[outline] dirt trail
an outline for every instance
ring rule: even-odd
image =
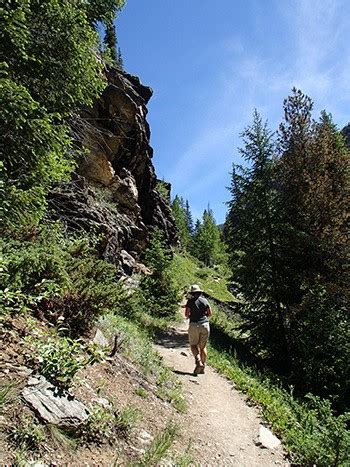
[[[165,364],[172,368],[182,382],[189,407],[187,411],[183,416],[183,425],[182,430],[186,438],[192,441],[192,452],[196,460],[202,466],[238,466],[242,467],[286,465],[282,447],[272,450],[266,449],[256,446],[254,442],[258,438],[260,424],[263,422],[257,409],[247,405],[246,398],[212,368],[206,367],[206,375],[193,376],[194,361],[187,343],[187,323],[185,319],[181,324],[171,330],[157,342],[157,349],[163,357]]]

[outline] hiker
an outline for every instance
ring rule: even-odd
[[[190,289],[191,298],[187,301],[185,309],[185,317],[190,319],[188,334],[192,353],[195,359],[195,365],[194,374],[204,374],[205,370],[205,365],[207,357],[207,351],[206,347],[210,332],[209,323],[209,318],[212,314],[212,312],[208,301],[202,295],[202,291],[198,285],[193,284]]]

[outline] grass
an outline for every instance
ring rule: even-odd
[[[160,355],[155,350],[147,329],[138,322],[134,322],[122,317],[113,314],[109,314],[100,318],[98,325],[104,334],[111,338],[118,332],[121,337],[122,345],[121,343],[120,352],[138,366],[144,377],[155,383],[157,387],[156,394],[158,397],[170,403],[180,412],[186,411],[186,403],[182,392],[182,388],[181,384],[170,369],[166,368],[162,363]]]
[[[146,389],[141,386],[139,386],[139,387],[135,389],[135,394],[143,398],[147,398],[148,397],[148,393]]]
[[[16,388],[14,384],[12,383],[7,383],[9,384],[4,384],[0,386],[0,411],[2,411],[4,406],[9,403],[13,401],[16,396]]]
[[[189,285],[195,283],[201,286],[206,293],[215,299],[224,302],[231,302],[236,301],[235,297],[228,291],[228,271],[222,264],[211,268],[202,266],[197,260],[188,254],[180,255],[175,253],[173,261],[173,275],[180,287],[188,289]]]
[[[159,463],[165,456],[171,447],[174,441],[179,433],[179,428],[173,424],[169,424],[164,431],[157,435],[154,439],[152,443],[143,455],[138,465],[144,467],[154,466],[159,465]]]
[[[53,441],[57,448],[63,448],[70,453],[75,452],[77,448],[79,443],[78,439],[71,436],[58,426],[51,424],[50,423],[47,427],[49,433]]]
[[[193,441],[189,441],[185,450],[185,451],[174,459],[174,463],[176,467],[189,467],[191,466],[196,467],[200,465],[196,462],[195,462],[191,454],[192,442]]]
[[[280,437],[284,445],[290,451],[293,462],[303,465],[332,466],[349,466],[348,460],[350,456],[350,434],[346,427],[350,420],[349,414],[336,417],[333,413],[329,402],[311,395],[307,397],[303,401],[299,401],[294,398],[292,393],[272,383],[269,378],[241,365],[238,360],[228,353],[211,346],[209,353],[210,359],[209,363],[221,373],[234,383],[237,388],[246,393],[250,400],[261,406],[263,418],[270,423],[275,434]]]

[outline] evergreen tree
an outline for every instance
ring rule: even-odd
[[[347,310],[349,305],[348,289],[347,258],[348,239],[346,234],[349,199],[349,154],[343,137],[333,123],[330,116],[323,112],[319,122],[313,122],[311,118],[312,101],[297,90],[293,90],[293,94],[285,102],[285,121],[281,126],[281,156],[278,173],[284,211],[288,225],[287,235],[283,237],[282,250],[285,264],[289,264],[289,274],[283,277],[290,296],[286,304],[290,330],[290,341],[293,348],[293,375],[297,381],[303,381],[306,388],[324,396],[332,396],[339,406],[350,395],[349,368],[346,362],[350,360],[349,317]]]
[[[193,220],[192,213],[191,213],[189,204],[188,200],[186,200],[185,205],[185,209],[187,225],[188,230],[190,234],[190,236],[192,236],[194,231]]]
[[[111,23],[106,25],[104,39],[103,41],[106,48],[113,62],[115,63],[118,61],[117,48],[117,39],[116,30],[114,22]]]
[[[100,22],[106,25],[112,23],[116,16],[117,12],[121,10],[125,4],[125,0],[88,0],[83,2],[85,7],[86,13],[91,25],[96,26]]]
[[[111,21],[113,22],[105,24],[105,32],[103,41],[105,48],[105,52],[107,53],[107,57],[112,61],[112,64],[122,70],[123,68],[123,61],[121,51],[118,45],[115,22]]]
[[[349,153],[342,136],[326,113],[322,113],[320,121],[314,122],[311,115],[312,101],[299,91],[293,89],[293,94],[284,101],[285,119],[280,128],[278,147],[279,158],[274,158],[275,150],[272,135],[262,123],[260,117],[255,113],[253,123],[243,134],[244,146],[241,153],[249,165],[244,168],[235,166],[232,174],[231,197],[226,226],[226,232],[230,247],[230,263],[238,289],[244,296],[242,307],[245,324],[243,328],[249,331],[250,340],[256,350],[280,363],[280,367],[290,371],[291,382],[303,390],[332,398],[339,408],[343,408],[350,392],[349,373],[350,345],[346,256],[348,245],[346,234],[347,211],[349,203]]]
[[[181,245],[184,250],[188,250],[190,245],[191,239],[191,234],[188,223],[188,215],[186,211],[185,204],[183,198],[176,195],[172,203],[172,211],[179,234],[180,240]]]
[[[174,317],[178,307],[179,296],[177,286],[172,278],[171,270],[172,256],[172,252],[166,245],[163,232],[156,228],[152,236],[145,254],[145,263],[151,269],[152,274],[148,276],[143,276],[140,284],[143,297],[150,313],[160,317]]]
[[[239,151],[249,166],[246,169],[238,166],[233,167],[231,187],[231,197],[226,225],[226,234],[230,249],[230,263],[233,273],[233,280],[237,283],[238,291],[246,298],[242,309],[245,320],[244,330],[249,332],[251,342],[257,351],[267,351],[270,358],[280,360],[285,368],[288,363],[288,348],[282,307],[283,293],[283,285],[281,281],[280,260],[278,248],[278,238],[281,232],[279,195],[276,189],[274,163],[275,145],[272,134],[262,120],[259,114],[255,111],[252,124],[242,134],[244,145]]]
[[[192,254],[205,264],[207,266],[211,266],[221,261],[224,251],[224,247],[220,236],[220,232],[216,224],[213,213],[209,206],[203,213],[202,222],[197,221],[193,239]]]

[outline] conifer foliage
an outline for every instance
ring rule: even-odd
[[[230,262],[236,287],[243,296],[242,315],[244,319],[243,329],[248,332],[250,342],[258,353],[278,365],[300,389],[332,398],[339,407],[343,407],[349,395],[349,371],[347,362],[350,358],[349,316],[346,310],[349,304],[347,287],[346,252],[348,245],[346,233],[347,211],[349,204],[349,153],[343,137],[328,114],[323,112],[318,122],[312,119],[312,100],[294,88],[292,94],[284,102],[284,119],[276,139],[263,123],[260,116],[255,112],[252,125],[242,133],[244,146],[240,151],[248,165],[245,169],[234,166],[232,175],[231,198],[226,225],[226,233],[230,249]]]
[[[282,303],[283,285],[281,281],[278,241],[281,226],[280,221],[280,204],[274,181],[275,171],[273,160],[275,149],[273,135],[261,118],[259,114],[255,111],[252,125],[245,130],[242,134],[244,145],[240,152],[249,167],[233,166],[231,189],[232,198],[229,204],[229,211],[226,227],[226,234],[232,247],[230,257],[230,264],[234,274],[234,278],[238,292],[246,298],[246,303],[242,306],[245,319],[244,330],[249,329],[252,343],[257,350],[267,352],[269,356],[286,362],[288,358],[288,349],[285,334],[285,325],[281,307]]]
[[[162,231],[156,228],[145,253],[145,262],[151,271],[151,275],[144,276],[141,281],[141,289],[146,308],[149,313],[159,317],[174,317],[178,307],[178,302],[179,298],[177,285],[174,281],[171,272],[172,256],[172,252],[166,245]]]
[[[197,221],[195,229],[193,239],[192,254],[201,261],[202,261],[205,266],[212,266],[223,261],[224,255],[224,248],[219,229],[216,223],[213,212],[208,205],[208,208],[203,212],[202,221]]]
[[[209,207],[203,212],[202,219],[197,221],[193,227],[193,220],[188,200],[185,201],[183,198],[176,195],[172,203],[172,211],[179,234],[181,248],[186,252],[190,253],[202,262],[206,266],[210,266],[226,261],[224,244],[221,237],[221,233],[216,223],[213,212]]]
[[[185,202],[183,198],[176,195],[171,205],[172,211],[179,234],[181,246],[184,250],[189,251],[191,244],[191,238],[193,231],[192,219],[189,207],[188,201]]]

